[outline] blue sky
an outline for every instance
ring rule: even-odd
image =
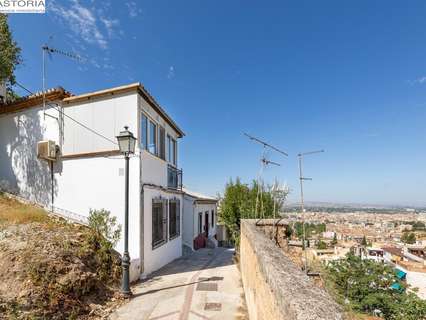
[[[260,148],[241,134],[247,132],[260,137],[287,151],[291,155],[287,158],[270,152],[270,159],[282,163],[282,167],[266,169],[265,179],[270,182],[275,177],[289,185],[292,190],[290,201],[299,199],[297,159],[297,152],[324,148],[327,152],[305,158],[305,173],[315,179],[306,184],[306,199],[312,201],[326,201],[394,204],[426,204],[426,192],[426,2],[422,1],[250,1],[235,0],[203,1],[196,0],[176,1],[57,1],[47,0],[47,14],[16,14],[9,17],[15,40],[22,46],[24,63],[17,71],[18,80],[34,90],[41,88],[41,45],[46,42],[62,50],[77,52],[86,59],[80,64],[57,56],[48,64],[48,86],[60,85],[76,94],[138,81],[142,82],[184,130],[187,136],[180,141],[180,164],[184,170],[184,182],[189,188],[209,194],[220,192],[229,178],[239,176],[245,181],[255,178],[259,169]]]

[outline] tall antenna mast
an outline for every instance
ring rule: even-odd
[[[259,215],[259,219],[262,219],[264,216],[263,203],[263,199],[262,195],[263,191],[263,180],[261,179],[265,166],[271,165],[280,166],[280,164],[276,162],[268,160],[266,157],[266,148],[270,149],[282,154],[283,155],[288,156],[288,154],[280,149],[262,140],[248,134],[244,132],[244,135],[248,137],[251,140],[262,145],[263,146],[262,153],[260,161],[261,165],[258,176],[257,187],[257,192],[255,210],[255,217],[257,220],[258,212],[258,204],[260,198],[261,214],[261,218]],[[262,187],[261,185],[262,182]]]
[[[42,46],[42,84],[43,106],[43,114],[45,118],[46,112],[45,114],[46,104],[46,54],[50,55],[53,53],[55,53],[75,60],[80,61],[82,60],[80,56],[76,54],[67,52],[57,49],[51,47],[46,44]]]
[[[303,232],[302,247],[304,251],[304,257],[305,255],[304,264],[304,268],[306,273],[308,273],[307,264],[307,258],[306,241],[305,220],[304,198],[303,187],[303,181],[308,180],[312,180],[312,178],[310,178],[304,177],[303,172],[303,158],[304,156],[318,153],[322,153],[325,151],[323,150],[319,150],[315,151],[311,151],[303,153],[299,153],[298,155],[299,161],[299,173],[300,187],[301,203],[302,225]]]

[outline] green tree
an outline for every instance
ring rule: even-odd
[[[424,223],[420,221],[416,221],[413,225],[413,230],[425,230],[426,227]]]
[[[404,284],[397,278],[393,269],[385,264],[366,259],[364,260],[351,254],[344,259],[330,262],[326,268],[327,275],[326,278],[328,283],[331,283],[341,302],[347,299],[352,309],[359,312],[370,314],[380,309],[382,318],[389,320],[405,320],[426,319],[426,301],[422,300],[412,293],[406,293]],[[403,290],[395,290],[390,286],[396,284]]]
[[[274,197],[272,186],[265,186],[253,180],[251,184],[243,184],[238,177],[234,182],[232,179],[226,184],[224,193],[221,199],[219,209],[219,218],[226,226],[232,240],[238,243],[240,228],[240,219],[250,219],[255,218],[256,207],[257,205],[257,218],[261,217],[270,218],[274,216],[274,209],[279,212],[284,202],[285,198],[284,193],[280,192],[279,199],[275,200],[277,196]]]
[[[288,225],[285,230],[285,236],[287,239],[291,239],[291,237],[294,231],[293,230],[291,226],[289,225]]]
[[[401,241],[408,244],[415,244],[416,242],[416,238],[415,233],[411,232],[406,232],[402,234]]]
[[[21,54],[21,49],[13,39],[12,34],[9,28],[7,15],[0,13],[0,82],[5,82],[7,87],[10,95],[12,92],[11,85],[15,84],[15,75],[14,73],[17,66],[22,63]]]
[[[368,246],[368,243],[365,235],[364,235],[362,240],[361,243],[362,246]]]
[[[334,233],[333,239],[331,243],[334,247],[337,243],[337,234],[334,232]]]
[[[327,245],[324,241],[320,240],[319,240],[317,244],[317,248],[321,250],[327,249]]]

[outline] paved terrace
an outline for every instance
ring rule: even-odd
[[[214,249],[201,249],[191,255],[179,259],[169,264],[153,274],[150,278],[131,288],[134,295],[131,301],[123,306],[111,315],[111,320],[130,319],[139,320],[182,320],[247,319],[244,314],[244,295],[239,271],[233,261],[234,250],[222,248]]]

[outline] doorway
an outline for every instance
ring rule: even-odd
[[[207,210],[205,213],[204,226],[204,228],[206,235],[207,238],[209,234],[209,214]]]

